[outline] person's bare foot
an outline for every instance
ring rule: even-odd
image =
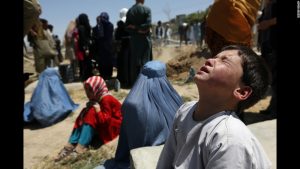
[[[70,143],[67,143],[65,146],[66,148],[71,149],[73,150],[75,147],[75,145]]]
[[[88,148],[80,144],[77,144],[77,145],[74,150],[76,152],[79,154],[81,154],[87,151],[88,149]]]

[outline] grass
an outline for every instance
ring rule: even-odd
[[[119,92],[112,91],[111,93],[116,99],[120,101],[124,99],[125,99],[125,98],[128,94],[128,92],[122,91],[117,91]]]
[[[95,167],[101,163],[98,163],[102,160],[100,154],[88,152],[83,154],[76,156],[78,157],[72,157],[71,155],[68,157],[67,157],[59,162],[54,162],[53,159],[49,158],[50,157],[45,157],[43,161],[38,165],[32,168],[37,169],[91,169]]]
[[[54,162],[53,158],[51,158],[48,156],[44,157],[44,159],[38,164],[33,167],[33,169],[92,169],[99,165],[103,164],[107,159],[109,159],[113,158],[116,149],[116,145],[112,144],[114,145],[104,145],[97,149],[92,149],[94,148],[90,147],[90,150],[82,154],[75,154],[77,155],[72,154],[70,155],[58,162]]]
[[[181,97],[183,101],[183,102],[187,102],[192,101],[192,98],[187,96],[181,96]]]

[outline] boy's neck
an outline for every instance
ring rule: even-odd
[[[224,104],[212,101],[202,100],[199,99],[197,106],[193,114],[193,119],[196,121],[202,121],[208,118],[213,115],[218,113],[222,111],[233,111],[235,110],[234,106],[230,106],[230,104],[226,103]]]

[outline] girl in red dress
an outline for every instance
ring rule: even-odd
[[[120,127],[122,120],[121,107],[121,103],[114,97],[108,93],[108,89],[104,80],[99,76],[93,76],[84,81],[84,87],[86,94],[89,99],[87,103],[85,108],[81,111],[75,122],[73,130],[68,143],[64,147],[59,154],[55,159],[55,161],[58,161],[70,154],[72,152],[82,153],[86,151],[88,146],[91,142],[94,135],[98,135],[100,139],[104,144],[112,140],[118,136],[120,131]]]

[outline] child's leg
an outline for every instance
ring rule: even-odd
[[[73,130],[71,135],[69,139],[69,143],[72,144],[77,144],[79,141],[81,135],[82,129],[83,126],[80,127]]]
[[[88,124],[83,124],[80,136],[78,143],[82,145],[87,147],[91,142],[94,134],[94,130],[93,127]]]
[[[94,132],[94,131],[93,127],[88,124],[83,124],[83,126],[81,128],[81,133],[79,138],[78,143],[75,149],[78,153],[82,152],[86,151],[88,145],[90,145],[93,138]]]

